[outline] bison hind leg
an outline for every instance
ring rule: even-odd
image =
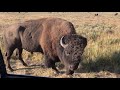
[[[14,69],[13,70],[10,64],[10,60],[12,53],[13,55],[13,50],[7,50],[6,54],[5,52],[6,59],[6,63],[5,61],[6,65],[6,66],[11,72],[15,70]]]
[[[24,61],[22,57],[22,53],[23,49],[21,48],[17,48],[17,53],[16,53],[19,59],[24,66],[28,66]]]

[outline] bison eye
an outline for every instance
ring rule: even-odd
[[[70,52],[66,52],[68,51],[65,52],[66,56],[69,56],[70,54]]]

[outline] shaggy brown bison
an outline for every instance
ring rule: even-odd
[[[4,39],[6,51],[6,63],[8,68],[12,71],[14,71],[13,70],[10,65],[10,59],[12,54],[15,49],[17,49],[18,54],[19,58],[23,65],[27,66],[27,65],[23,60],[22,56],[21,56],[23,48],[24,49],[30,52],[41,52],[45,57],[45,66],[54,70],[58,73],[59,73],[55,65],[55,63],[61,61],[64,65],[66,69],[66,73],[69,74],[73,74],[74,72],[74,70],[76,70],[81,60],[81,56],[84,51],[85,46],[86,48],[87,43],[87,39],[84,37],[80,36],[76,34],[75,29],[72,23],[62,19],[58,18],[41,18],[43,19],[25,21],[25,22],[17,24],[15,24],[6,29],[4,33]]]

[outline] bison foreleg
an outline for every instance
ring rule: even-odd
[[[45,57],[45,66],[48,68],[52,68],[57,74],[60,73],[57,69],[55,65],[55,63],[52,59],[47,57],[46,55]]]
[[[17,51],[19,59],[24,66],[28,66],[24,61],[22,57],[22,50],[24,49],[20,48],[17,48]]]
[[[6,65],[8,69],[12,72],[14,71],[14,68],[13,70],[10,64],[10,57],[7,57]]]

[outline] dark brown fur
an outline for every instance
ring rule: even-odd
[[[34,20],[30,20],[22,23],[16,24],[15,24],[11,26],[7,29],[5,30],[4,35],[4,39],[6,50],[7,67],[12,71],[14,71],[13,70],[10,65],[10,58],[14,50],[17,49],[19,55],[18,55],[20,60],[23,64],[23,65],[27,66],[27,65],[23,60],[21,55],[22,53],[22,49],[24,49],[30,52],[40,52],[44,54],[45,58],[45,64],[47,67],[51,67],[53,69],[57,72],[59,72],[56,68],[55,63],[59,61],[63,62],[68,70],[67,70],[69,75],[70,72],[69,67],[66,63],[64,59],[65,59],[64,51],[67,51],[68,49],[65,49],[60,45],[60,40],[62,36],[67,36],[63,39],[66,40],[66,43],[70,43],[69,45],[69,46],[73,46],[76,42],[76,46],[78,44],[82,44],[85,46],[81,49],[82,48],[78,45],[79,48],[77,52],[76,50],[76,54],[79,50],[83,50],[85,48],[87,41],[87,39],[83,37],[76,34],[75,29],[72,23],[62,19],[58,18],[41,18],[43,19]],[[81,43],[80,40],[80,39],[83,40]],[[71,39],[74,42],[71,42],[70,44]],[[85,43],[83,43],[84,39],[85,41]],[[82,56],[80,55],[82,54],[78,55],[76,56]],[[76,40],[76,41],[74,40],[75,38]],[[69,47],[69,51],[70,49]],[[74,49],[73,51],[75,51]],[[69,39],[66,39],[67,38]]]

